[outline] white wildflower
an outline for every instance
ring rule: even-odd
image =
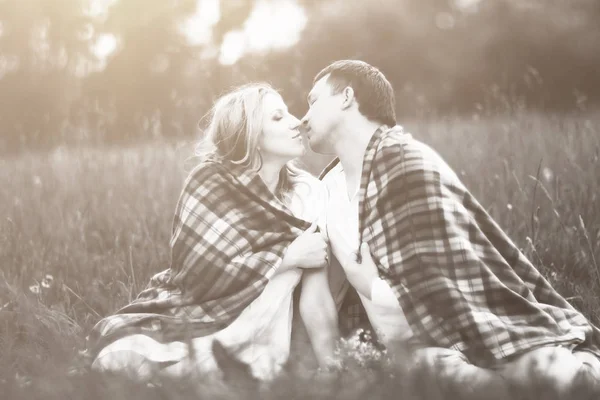
[[[52,275],[48,274],[46,274],[44,278],[43,278],[41,282],[41,286],[45,288],[49,288],[53,285],[54,281],[54,277]]]
[[[26,387],[31,385],[32,381],[31,378],[25,375],[21,375],[21,374],[17,372],[15,375],[15,380],[20,388]]]
[[[547,182],[551,182],[553,178],[553,172],[550,168],[546,167],[542,170],[543,179],[544,178]]]

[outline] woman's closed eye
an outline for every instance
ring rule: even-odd
[[[283,117],[283,113],[280,111],[276,112],[273,116],[273,120],[278,121],[280,121]]]

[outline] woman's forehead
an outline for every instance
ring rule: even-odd
[[[273,92],[269,92],[265,95],[264,100],[264,106],[267,111],[271,111],[277,109],[286,109],[287,107],[283,99],[278,93]]]

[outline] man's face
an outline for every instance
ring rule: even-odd
[[[332,95],[332,88],[327,81],[329,75],[326,75],[316,82],[308,96],[309,109],[306,115],[302,119],[302,128],[307,138],[309,145],[313,151],[323,154],[332,154],[334,135],[340,119],[342,110],[342,95]]]

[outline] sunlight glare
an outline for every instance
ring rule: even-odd
[[[102,34],[97,37],[95,42],[92,47],[92,51],[99,59],[104,60],[109,56],[116,50],[117,46],[117,38],[112,34]]]
[[[230,31],[224,36],[220,51],[219,60],[220,63],[226,65],[231,65],[235,63],[244,53],[245,41],[244,32],[239,30],[234,31]]]
[[[192,45],[208,45],[212,39],[212,28],[220,19],[220,0],[197,0],[196,13],[190,17],[186,18],[180,27],[181,32],[185,35],[188,41]]]
[[[99,18],[101,19],[106,18],[108,12],[108,8],[118,0],[90,0],[84,4],[84,12],[88,15],[93,18]]]
[[[459,8],[460,10],[465,11],[476,11],[482,0],[454,0],[455,6]]]
[[[258,52],[263,52],[274,49],[282,49],[292,46],[297,43],[307,22],[307,17],[302,7],[294,0],[258,0],[241,31],[230,32],[225,35],[220,51],[219,61],[223,64],[230,65],[234,63],[247,53]]]

